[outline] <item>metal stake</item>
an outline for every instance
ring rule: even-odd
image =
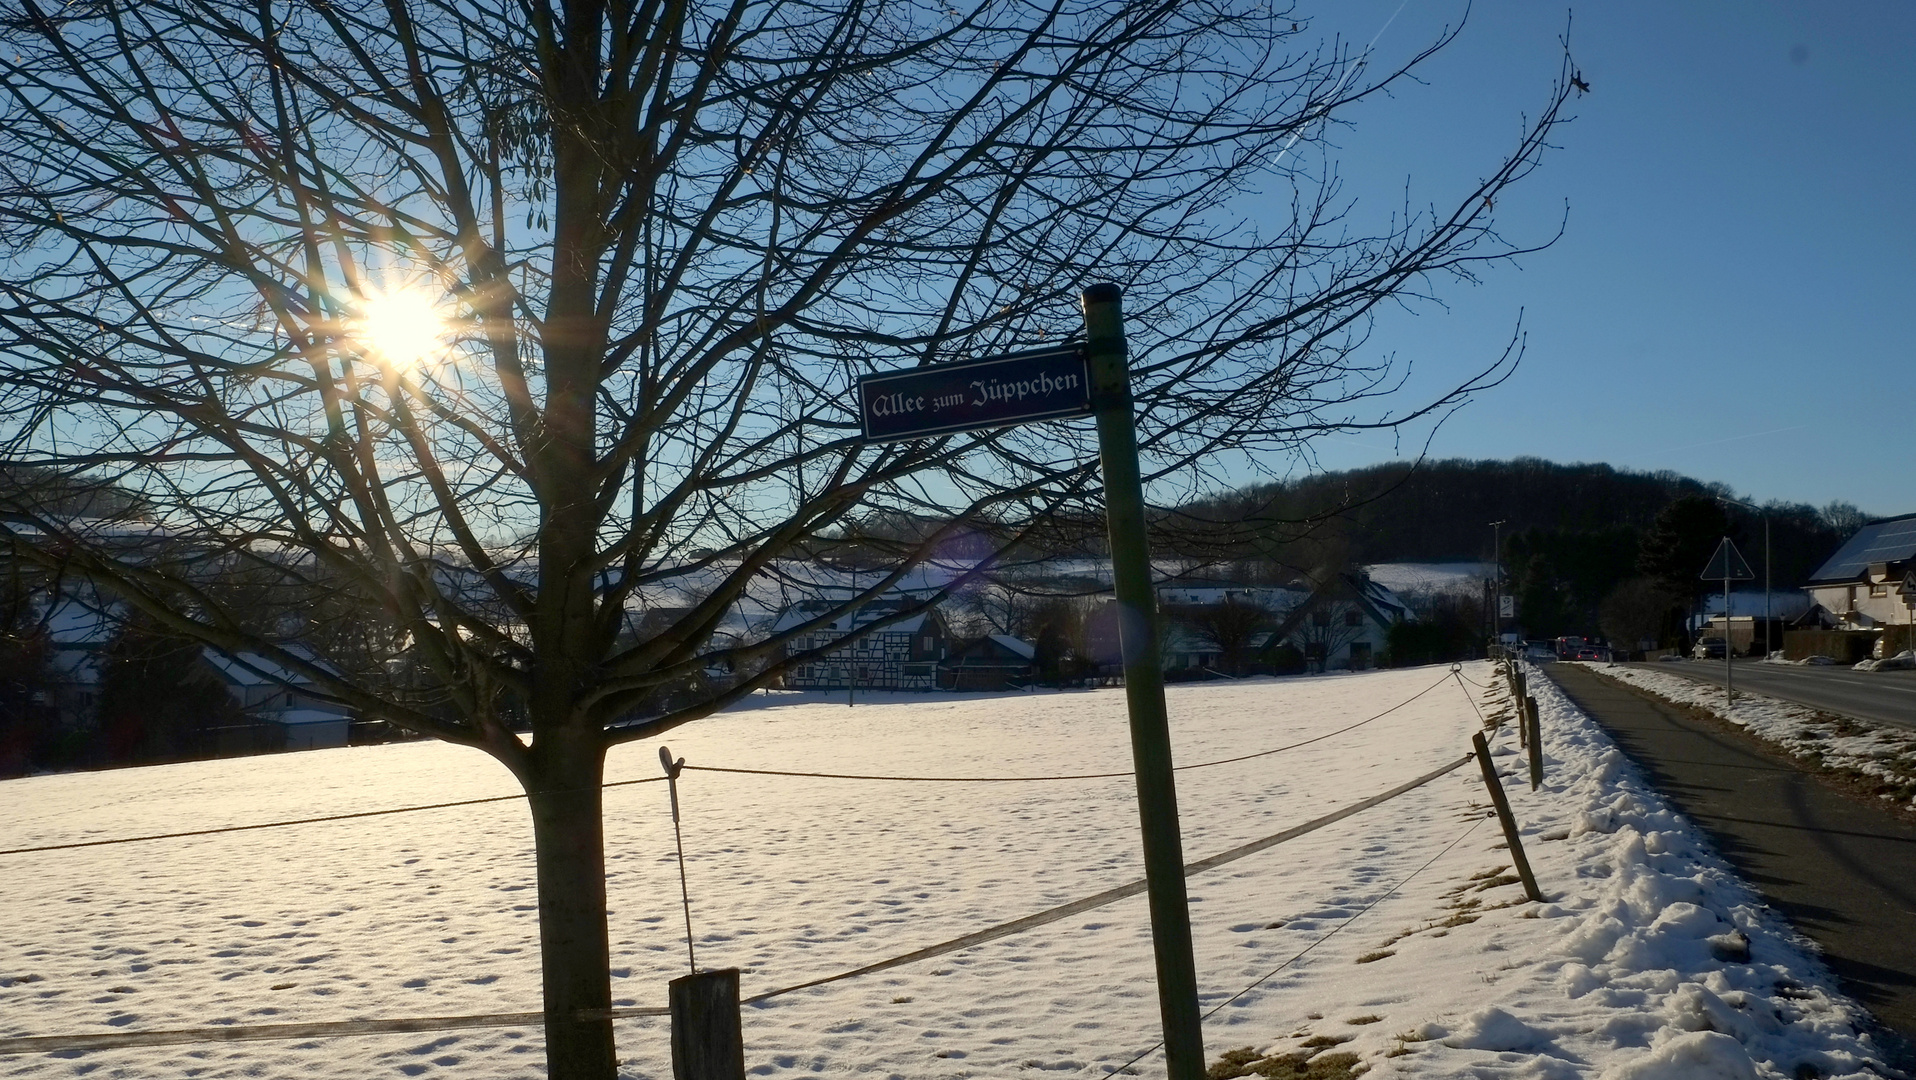
[[[687,934],[688,962],[690,972],[694,974],[698,972],[694,951],[692,926],[680,821],[679,803],[676,790],[676,781],[685,763],[685,758],[673,759],[668,748],[660,745],[659,756],[667,778],[677,854],[682,898]]]

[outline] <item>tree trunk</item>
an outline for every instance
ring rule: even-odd
[[[595,740],[544,736],[536,741],[530,756],[534,765],[529,791],[535,838],[548,1072],[549,1080],[615,1080],[617,1060],[610,1020],[579,1021],[578,1010],[610,1008],[609,960],[602,822],[602,771],[604,751]]]

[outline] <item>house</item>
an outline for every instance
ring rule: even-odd
[[[1363,569],[1335,574],[1286,615],[1267,643],[1266,651],[1287,645],[1302,653],[1308,670],[1363,670],[1373,667],[1387,648],[1389,629],[1397,623],[1416,621],[1411,609],[1388,588],[1370,578]]]
[[[938,684],[941,689],[963,691],[1000,691],[1028,684],[1036,675],[1036,649],[1034,644],[1010,635],[990,634],[976,640],[955,645],[949,649],[949,654],[938,666]]]
[[[98,704],[107,651],[119,632],[123,616],[114,605],[71,594],[58,597],[42,621],[48,645],[48,671],[52,681],[50,702],[61,724],[70,728],[90,722]]]
[[[904,598],[875,601],[853,612],[840,614],[823,626],[794,635],[784,646],[788,658],[821,650],[823,654],[790,668],[784,678],[784,688],[796,690],[874,689],[881,690],[931,690],[937,687],[939,661],[946,659],[950,638],[943,618],[934,608],[920,611],[862,635],[848,645],[838,644],[856,631],[917,605],[917,601]],[[798,602],[782,612],[772,626],[773,634],[784,634],[832,612],[840,603],[827,599]]]
[[[202,652],[201,661],[219,680],[249,720],[265,729],[263,742],[288,750],[347,746],[351,721],[349,708],[314,691],[308,677],[252,652],[229,656],[207,647]],[[323,668],[326,663],[301,645],[285,645],[286,651]]]
[[[1866,524],[1813,573],[1804,588],[1812,603],[1826,610],[1835,620],[1839,629],[1870,629],[1907,623],[1910,616],[1901,582],[1916,566],[1916,515],[1907,515]]]

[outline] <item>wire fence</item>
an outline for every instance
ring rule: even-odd
[[[0,1056],[189,1044],[210,1044],[543,1025],[543,1011],[450,1016],[247,1025],[232,1024],[165,1030],[0,1038]],[[1051,908],[866,965],[755,994],[741,1001],[748,1005],[954,953],[1051,924],[1146,892],[1147,881],[1140,879]],[[1184,865],[1186,878],[1212,870],[1317,831],[1415,791],[1475,759],[1467,753],[1399,785],[1300,824]],[[519,794],[266,823],[2,850],[6,855],[283,827],[508,801],[526,797]],[[1208,1018],[1270,979],[1388,899],[1474,832],[1487,817],[1479,820],[1387,891],[1273,970],[1204,1014]],[[686,770],[766,775],[881,781],[960,782],[1038,782],[1066,779],[1104,779],[1133,773],[1022,777],[920,777],[796,772],[685,765]],[[1333,731],[1274,749],[1180,767],[1193,770],[1254,759],[1323,741],[1394,713],[1455,678],[1468,699],[1459,667],[1454,666],[1441,679],[1389,709]],[[632,1007],[581,1011],[580,1021],[669,1016],[669,1007]],[[609,783],[613,787],[664,781],[664,776]],[[1118,1071],[1131,1067],[1160,1048],[1162,1042],[1140,1053]]]
[[[29,854],[316,824],[494,803],[523,801],[530,797],[525,792],[516,794],[286,820],[161,833],[0,849],[0,856]],[[1126,778],[1136,775],[1133,771],[1026,776],[921,776],[854,774],[771,770],[685,764],[684,770],[734,774],[865,781],[947,783],[1020,783]],[[1174,767],[1176,771],[1196,770],[1271,756],[1336,737],[1392,714],[1418,700],[1445,683],[1457,671],[1453,665],[1452,672],[1398,704],[1362,720],[1300,742],[1243,755]],[[667,778],[661,776],[604,783],[603,789],[662,782]]]

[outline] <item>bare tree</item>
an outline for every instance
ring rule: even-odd
[[[1199,639],[1219,650],[1221,666],[1231,675],[1242,675],[1260,635],[1275,629],[1278,621],[1268,608],[1254,600],[1227,595],[1222,601],[1210,604],[1185,605],[1168,614],[1187,625]]]
[[[1564,106],[1569,67],[1509,151],[1440,209],[1399,208],[1367,227],[1341,193],[1323,135],[1340,109],[1401,82],[1448,34],[1399,70],[1373,71],[1346,45],[1306,46],[1284,5],[1116,0],[635,3],[462,0],[0,0],[0,431],[6,462],[129,492],[172,557],[118,542],[24,489],[0,507],[9,556],[97,581],[170,633],[285,665],[362,714],[492,754],[527,790],[535,830],[549,1070],[557,1078],[612,1077],[600,790],[606,751],[710,713],[801,661],[784,644],[899,583],[967,521],[990,519],[1007,547],[1059,515],[1094,521],[1099,495],[1092,430],[1082,422],[864,447],[848,388],[860,372],[983,355],[1078,333],[1077,292],[1094,279],[1126,283],[1145,475],[1162,486],[1199,478],[1228,452],[1272,461],[1325,430],[1388,425],[1453,406],[1509,373],[1516,347],[1411,408],[1381,401],[1402,373],[1362,351],[1378,304],[1422,296],[1524,249],[1493,230],[1492,206],[1537,164]],[[749,589],[780,578],[850,513],[930,515],[951,525],[893,551],[834,611],[761,641],[714,635]],[[369,612],[405,663],[321,666],[285,646],[313,628],[236,609],[213,584],[239,572]],[[634,716],[657,692],[715,664],[753,674],[669,714]],[[638,637],[627,614],[655,589],[697,577],[700,599]]]

